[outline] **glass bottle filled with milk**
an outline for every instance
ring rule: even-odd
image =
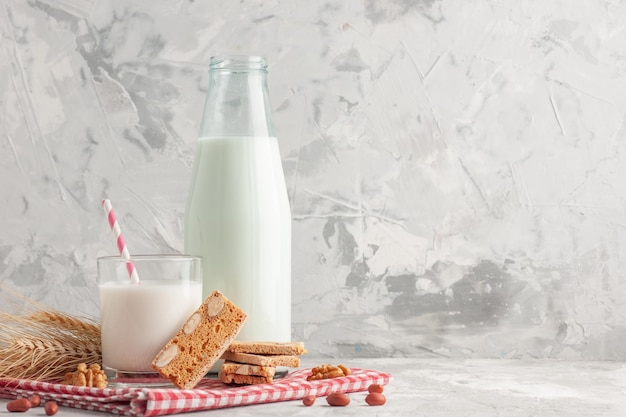
[[[267,83],[267,64],[263,58],[248,56],[224,56],[211,58],[209,70],[209,83],[192,174],[192,181],[185,214],[185,253],[203,257],[203,298],[217,288],[248,314],[248,318],[238,337],[239,340],[287,342],[291,340],[291,217],[287,192],[277,139],[274,135]]]

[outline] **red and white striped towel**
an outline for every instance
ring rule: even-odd
[[[16,380],[0,379],[0,397],[8,398],[27,397],[36,393],[44,400],[55,400],[59,405],[88,410],[100,411],[127,416],[155,416],[230,407],[301,399],[306,395],[324,396],[334,392],[352,392],[365,391],[370,384],[386,385],[390,381],[391,375],[377,371],[352,368],[351,376],[315,381],[305,381],[311,370],[307,368],[298,370],[269,384],[242,386],[230,386],[213,379],[205,379],[193,390],[182,390],[175,388],[108,388],[104,389],[80,387],[27,380]]]

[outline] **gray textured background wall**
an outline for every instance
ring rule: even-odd
[[[255,54],[267,57],[274,116],[293,213],[293,337],[305,341],[312,355],[369,356],[462,356],[626,359],[626,185],[626,3],[617,0],[561,1],[348,0],[192,1],[0,0],[0,282],[21,292],[73,313],[97,315],[95,257],[116,252],[99,203],[103,197],[112,198],[133,253],[182,251],[182,221],[207,80],[208,57],[219,54]]]

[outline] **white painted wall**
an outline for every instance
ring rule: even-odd
[[[207,60],[217,54],[255,54],[267,57],[274,115],[293,212],[293,337],[306,343],[312,355],[355,356],[462,356],[626,359],[626,64],[626,3],[615,0],[580,1],[414,0],[245,1],[0,0],[0,239],[0,283],[72,313],[97,315],[95,258],[116,252],[99,203],[106,196],[113,201],[133,253],[182,251],[182,221],[207,80]]]

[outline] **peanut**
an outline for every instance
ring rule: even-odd
[[[349,405],[350,401],[350,399],[346,394],[342,393],[333,393],[329,395],[326,398],[327,403],[331,406],[345,406]]]
[[[313,395],[307,395],[302,398],[302,401],[305,406],[312,406],[314,403],[316,399],[317,398]]]
[[[8,402],[6,406],[8,412],[24,412],[30,409],[31,408],[31,404],[29,400],[25,398],[21,398],[19,399],[13,400]]]
[[[41,399],[38,395],[34,395],[30,397],[29,402],[30,402],[31,408],[38,407],[41,403]]]
[[[377,384],[371,384],[368,388],[368,392],[371,393],[383,393],[384,389],[383,385]]]
[[[58,411],[58,405],[53,401],[47,401],[44,405],[45,415],[50,416],[55,415]]]
[[[381,393],[376,392],[372,392],[367,395],[367,396],[365,400],[368,405],[373,406],[377,406],[384,405],[386,402],[386,397]]]

